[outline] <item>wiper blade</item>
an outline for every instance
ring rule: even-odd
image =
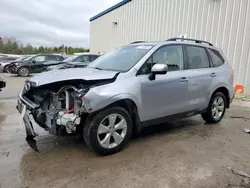
[[[104,70],[98,67],[91,67],[91,68],[99,70]]]

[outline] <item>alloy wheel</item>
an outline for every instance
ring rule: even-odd
[[[124,139],[127,133],[127,125],[128,127],[126,120],[122,115],[114,113],[107,116],[102,120],[98,128],[97,135],[98,141],[101,146],[105,148],[113,148],[118,146]]]
[[[225,103],[224,99],[220,96],[217,96],[214,100],[212,104],[212,115],[215,120],[217,120],[221,118],[225,109]]]
[[[25,68],[20,68],[19,72],[21,76],[28,76],[29,72],[29,70],[28,69],[24,67]]]

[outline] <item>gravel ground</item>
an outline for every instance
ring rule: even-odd
[[[25,134],[24,127],[20,125],[19,116],[15,108],[16,102],[15,97],[23,85],[25,78],[20,78],[6,74],[4,77],[7,83],[7,87],[0,94],[0,187],[6,188],[15,187],[31,188],[56,187],[68,187],[72,188],[85,187],[92,188],[96,187],[101,188],[113,187],[126,188],[151,188],[155,187],[162,188],[171,188],[188,187],[192,188],[201,187],[209,187],[214,188],[227,187],[231,184],[240,185],[242,178],[233,174],[229,168],[234,168],[250,174],[250,134],[243,132],[243,128],[250,128],[250,102],[238,100],[234,101],[232,107],[227,112],[222,122],[214,125],[207,124],[198,116],[158,125],[144,129],[140,136],[131,140],[130,144],[121,152],[112,156],[100,157],[89,151],[81,140],[75,137],[70,138],[50,136],[45,132],[37,127],[36,130],[39,134],[38,141],[39,152],[37,153],[30,148],[25,141]]]

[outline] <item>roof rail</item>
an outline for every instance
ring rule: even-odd
[[[213,44],[209,42],[201,40],[192,39],[188,38],[171,38],[165,41],[174,41],[181,40],[192,41],[196,43],[201,43],[199,44],[203,43],[207,44],[211,46],[213,46]]]
[[[130,44],[142,43],[146,41],[135,41],[131,43]]]

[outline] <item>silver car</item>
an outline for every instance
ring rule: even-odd
[[[138,134],[143,127],[167,121],[200,114],[206,122],[217,123],[221,121],[234,96],[233,79],[233,72],[220,49],[207,42],[198,40],[173,38],[163,42],[135,42],[129,45],[118,48],[100,57],[84,68],[67,69],[42,73],[34,76],[25,82],[24,88],[19,95],[17,108],[20,112],[25,124],[27,135],[26,139],[34,149],[35,135],[34,127],[36,124],[52,134],[73,134],[78,133],[82,134],[87,146],[93,151],[100,155],[112,154],[121,151],[128,143],[132,134]]]

